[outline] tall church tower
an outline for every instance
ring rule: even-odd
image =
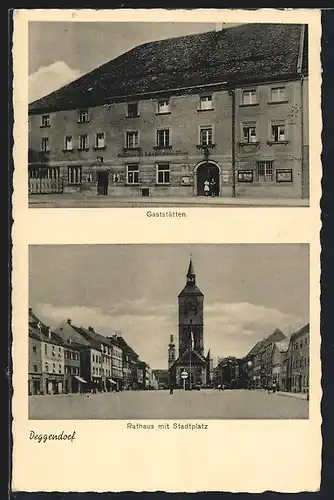
[[[178,296],[179,322],[179,356],[192,345],[192,337],[193,339],[193,350],[202,355],[204,351],[203,326],[203,314],[204,296],[196,284],[196,277],[191,257],[190,259],[185,286]]]

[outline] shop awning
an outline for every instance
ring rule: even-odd
[[[76,379],[82,383],[87,383],[84,379],[79,376],[75,376]]]
[[[117,384],[117,382],[110,378],[108,380],[113,384]]]

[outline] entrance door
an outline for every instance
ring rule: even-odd
[[[207,180],[209,182],[213,180],[214,182],[213,187],[210,187],[210,192],[209,190],[208,195],[212,195],[219,196],[220,192],[220,181],[219,168],[214,163],[207,162],[200,165],[197,169],[197,196],[205,196],[206,194],[204,190],[204,184]]]
[[[100,171],[98,172],[97,173],[97,194],[102,195],[107,195],[108,193],[108,189],[109,175],[107,171]]]

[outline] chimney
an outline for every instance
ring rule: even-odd
[[[29,307],[29,313],[32,313],[32,309],[33,308]]]
[[[90,332],[94,332],[94,328],[91,326],[89,326],[88,329]]]
[[[48,338],[51,339],[52,331],[50,327],[48,329]]]
[[[71,324],[71,319],[67,319],[67,322],[70,326]]]

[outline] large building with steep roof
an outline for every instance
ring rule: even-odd
[[[45,192],[80,192],[103,196],[191,197],[204,195],[204,181],[214,179],[213,195],[227,197],[308,198],[308,40],[306,26],[299,24],[267,24],[253,23],[220,30],[151,42],[138,46],[63,87],[29,105],[29,194]]]

